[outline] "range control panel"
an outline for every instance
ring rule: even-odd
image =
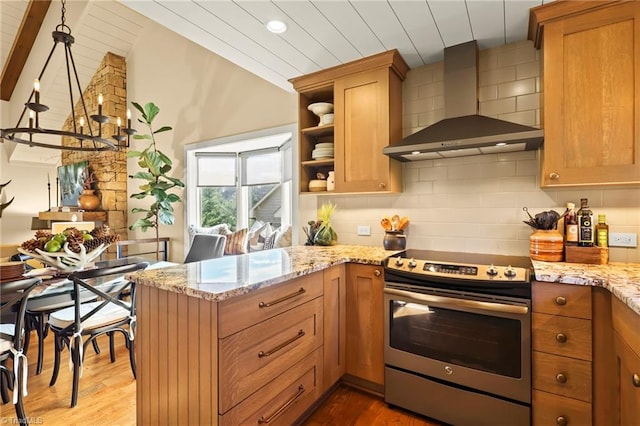
[[[418,275],[429,276],[449,277],[458,279],[479,280],[485,281],[488,280],[517,282],[529,282],[529,270],[521,267],[486,265],[478,265],[451,263],[446,263],[410,258],[398,257],[388,259],[386,269],[408,272]]]

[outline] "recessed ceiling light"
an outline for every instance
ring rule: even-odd
[[[285,32],[287,28],[286,25],[283,21],[276,20],[272,20],[266,23],[266,25],[268,30],[273,33],[277,33],[277,34]]]
[[[412,151],[411,154],[414,155],[418,155],[422,152],[418,151]]]
[[[505,146],[508,144],[504,142],[500,142],[495,144],[497,145],[495,146]]]

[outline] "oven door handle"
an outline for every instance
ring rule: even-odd
[[[384,288],[384,293],[387,294],[409,298],[425,302],[462,308],[472,308],[487,311],[525,315],[530,311],[527,305],[513,305],[497,303],[454,298],[425,294],[412,292],[388,288]]]

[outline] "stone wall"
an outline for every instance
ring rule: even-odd
[[[122,149],[117,151],[100,151],[102,152],[67,150],[62,151],[62,166],[86,160],[97,181],[93,186],[96,194],[102,200],[98,210],[107,212],[107,225],[115,232],[121,235],[121,239],[127,239],[127,171],[126,150]],[[126,62],[123,57],[110,53],[106,54],[83,94],[89,116],[98,112],[98,94],[103,94],[103,105],[102,114],[109,117],[109,123],[102,125],[102,134],[103,138],[116,142],[110,137],[117,132],[117,117],[121,118],[123,124],[126,123],[126,104],[127,100],[126,79]],[[80,146],[78,139],[65,137],[62,142],[64,146]],[[82,103],[78,102],[75,108],[76,121],[84,115]],[[63,126],[63,130],[73,130],[73,119],[70,115]],[[93,135],[98,135],[98,123],[92,122]],[[85,121],[84,134],[89,132]],[[84,147],[90,142],[84,141]],[[115,250],[111,246],[110,251]]]

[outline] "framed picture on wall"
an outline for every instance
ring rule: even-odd
[[[88,166],[88,161],[84,161],[63,166],[58,167],[58,175],[62,206],[78,206],[78,197],[82,194],[83,188],[83,182],[81,176],[83,172]]]

